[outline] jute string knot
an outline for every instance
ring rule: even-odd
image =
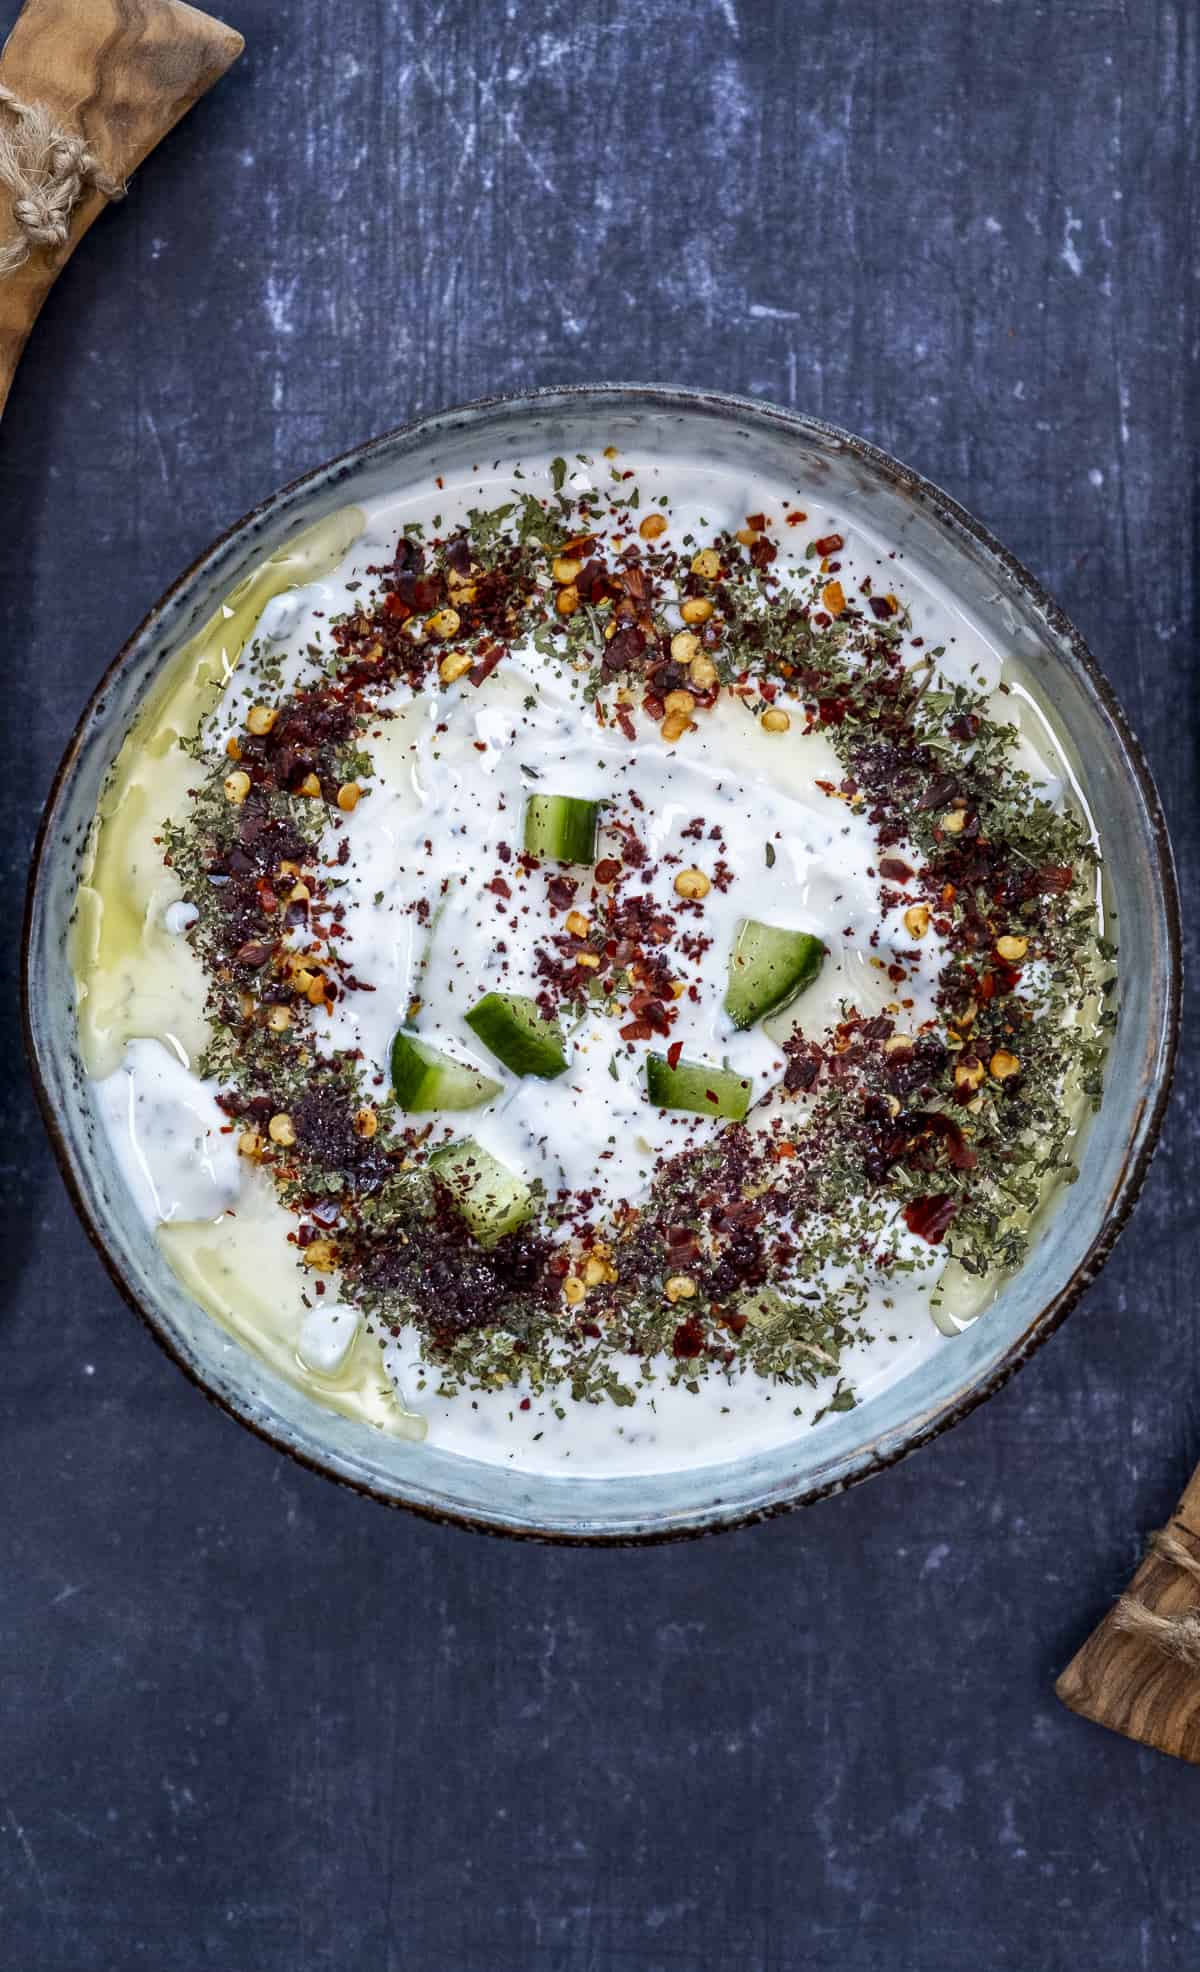
[[[20,231],[19,237],[0,250],[0,278],[24,264],[35,245],[60,246],[67,241],[72,213],[86,187],[93,187],[110,200],[124,197],[125,187],[113,179],[80,137],[61,130],[46,104],[22,102],[12,91],[0,83],[0,109],[9,113],[0,120],[0,181],[12,194],[12,212]]]
[[[1128,1593],[1118,1601],[1113,1619],[1116,1628],[1149,1641],[1164,1654],[1200,1672],[1200,1608],[1162,1616]],[[1150,1546],[1200,1586],[1200,1564],[1171,1528],[1167,1527],[1151,1535]]]

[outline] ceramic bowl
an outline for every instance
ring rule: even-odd
[[[1129,1214],[1147,1170],[1166,1100],[1178,1018],[1180,967],[1176,892],[1164,820],[1146,764],[1108,685],[1075,629],[1016,560],[942,491],[865,442],[809,418],[734,397],[664,388],[613,385],[556,390],[469,406],[412,424],[362,446],[278,492],[224,535],[168,592],[108,670],[72,737],[49,798],[31,872],[24,973],[28,1044],[45,1119],[75,1204],[114,1280],[179,1366],[228,1412],[301,1462],[384,1501],[475,1527],[534,1537],[597,1541],[661,1538],[721,1529],[819,1498],[878,1471],[944,1430],[1001,1385],[1058,1323],[1094,1277]],[[103,780],[151,678],[243,574],[296,530],[350,500],[467,471],[478,459],[597,450],[611,442],[825,489],[831,504],[891,539],[1019,659],[1054,716],[1099,826],[1122,948],[1138,958],[1122,970],[1120,1014],[1102,1108],[1088,1130],[1068,1209],[1048,1212],[1029,1260],[982,1319],[870,1403],[806,1431],[793,1443],[716,1467],[606,1479],[516,1473],[396,1439],[326,1411],[261,1364],[186,1297],[126,1194],[94,1112],[78,1055],[66,941],[81,857]]]

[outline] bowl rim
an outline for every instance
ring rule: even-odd
[[[701,1538],[774,1518],[841,1492],[896,1464],[949,1430],[1002,1388],[1063,1322],[1102,1268],[1140,1197],[1162,1130],[1177,1062],[1183,979],[1182,938],[1179,891],[1167,819],[1146,756],[1105,673],[1078,628],[1025,565],[945,490],[873,443],[826,421],[765,400],[703,387],[611,381],[554,385],[478,398],[408,420],[330,457],[275,489],[220,533],[164,590],[106,667],[78,716],[49,787],[31,854],[19,957],[22,1031],[37,1103],[69,1196],[87,1236],[119,1293],[178,1369],[220,1410],[266,1443],[322,1477],[388,1507],[409,1511],[428,1521],[517,1540],[576,1547],[646,1546]],[[219,550],[269,516],[281,501],[327,475],[358,466],[398,441],[469,416],[525,406],[534,414],[565,400],[609,399],[666,411],[706,409],[720,415],[751,416],[787,432],[836,444],[930,508],[936,520],[969,537],[995,559],[1069,649],[1117,734],[1144,805],[1163,905],[1166,957],[1159,1076],[1134,1117],[1133,1131],[1141,1140],[1132,1157],[1128,1148],[1100,1228],[1070,1276],[984,1378],[935,1413],[902,1443],[884,1452],[874,1447],[856,1471],[800,1488],[785,1498],[677,1526],[622,1530],[519,1527],[456,1507],[413,1499],[338,1471],[316,1454],[303,1450],[205,1380],[175,1345],[152,1302],[135,1291],[110,1246],[100,1219],[85,1195],[43,1071],[33,1023],[33,935],[53,821],[97,708],[169,604]]]

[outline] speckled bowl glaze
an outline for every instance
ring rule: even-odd
[[[1145,761],[1106,682],[1077,632],[1027,572],[946,494],[865,442],[806,417],[730,396],[648,386],[572,387],[452,410],[373,440],[283,489],[231,529],[160,601],[107,672],[70,742],[49,798],[31,872],[24,963],[26,1036],[45,1119],[77,1210],[116,1283],[173,1359],[218,1403],[281,1450],[374,1498],[464,1525],[522,1536],[596,1542],[676,1537],[729,1527],[825,1496],[888,1465],[945,1429],[1000,1386],[1062,1319],[1095,1275],[1130,1212],[1148,1167],[1166,1100],[1179,1019],[1180,967],[1177,898],[1165,822]],[[607,443],[821,486],[832,504],[889,538],[1018,657],[1055,718],[1100,828],[1121,946],[1138,960],[1122,970],[1120,1017],[1102,1109],[1084,1138],[1080,1176],[1063,1209],[1048,1213],[1031,1257],[980,1321],[866,1406],[831,1418],[793,1443],[721,1466],[610,1479],[521,1474],[388,1437],[322,1409],[239,1346],[184,1294],[124,1190],[96,1118],[78,1054],[66,940],[82,853],[104,778],[153,675],[249,568],[296,531],[342,503],[469,470],[476,460],[600,450]]]

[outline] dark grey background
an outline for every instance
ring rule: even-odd
[[[391,1515],[291,1466],[203,1402],[121,1306],[71,1214],[26,1089],[11,1001],[6,1075],[0,1645],[0,1964],[5,1972],[218,1968],[223,1972],[874,1972],[1166,1972],[1200,1965],[1199,1773],[1085,1726],[1056,1706],[1052,1679],[1134,1564],[1142,1531],[1164,1518],[1200,1449],[1195,1267],[1197,1050],[1190,1046],[1163,1148],[1135,1220],[1097,1289],[1020,1379],[935,1447],[851,1495],[761,1529],[668,1550],[583,1553],[506,1545]],[[228,0],[249,51],[93,231],[44,311],[0,432],[6,760],[0,778],[4,950],[13,958],[28,848],[53,766],[92,681],[165,583],[241,510],[316,460],[417,412],[496,390],[608,376],[726,386],[798,406],[862,432],[949,487],[1041,575],[1089,635],[1147,745],[1174,827],[1185,888],[1196,891],[1198,9],[1192,0],[442,0]]]

